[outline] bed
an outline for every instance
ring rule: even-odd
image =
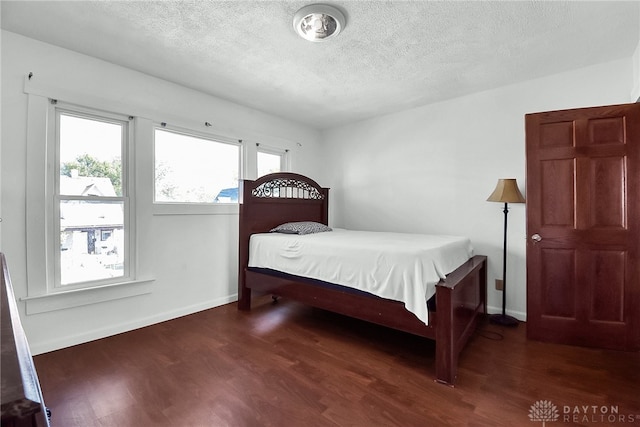
[[[435,293],[420,316],[405,307],[405,303],[334,283],[268,268],[249,266],[252,236],[267,233],[274,228],[285,223],[307,221],[328,225],[328,204],[329,190],[320,186],[313,180],[302,175],[291,173],[277,173],[264,176],[255,181],[243,180],[239,187],[240,216],[239,221],[239,251],[238,306],[239,310],[250,310],[253,292],[287,298],[309,305],[435,340],[435,381],[454,386],[457,376],[457,366],[459,354],[475,330],[477,324],[486,309],[486,256],[473,255],[450,272],[434,286]]]

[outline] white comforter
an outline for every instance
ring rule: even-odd
[[[473,248],[468,238],[455,236],[356,231],[339,229],[332,231],[306,235],[298,235],[275,233],[264,233],[252,235],[250,241],[249,267],[266,268],[354,288],[368,292],[384,298],[404,302],[406,307],[427,325],[428,319],[427,300],[435,294],[435,284],[473,256]]]

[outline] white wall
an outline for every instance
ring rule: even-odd
[[[640,102],[640,41],[639,41],[632,58],[633,66],[633,87],[631,95],[631,100],[638,102]]]
[[[49,91],[61,100],[96,107],[115,108],[116,112],[139,116],[138,125],[148,127],[156,120],[197,128],[208,120],[219,135],[246,140],[249,148],[257,142],[291,150],[292,170],[311,176],[317,176],[321,166],[314,161],[318,156],[319,132],[305,126],[235,104],[87,56],[3,31],[1,36],[2,73],[1,218],[0,248],[7,258],[17,299],[27,296],[27,263],[26,230],[29,225],[45,218],[27,217],[26,200],[30,190],[27,186],[27,96],[24,92],[25,79],[30,71],[34,74],[29,86],[45,94]],[[24,327],[35,354],[121,332],[232,301],[236,298],[238,213],[215,215],[159,215],[152,203],[152,149],[150,141],[136,141],[138,176],[147,183],[147,189],[136,196],[141,274],[155,279],[150,294],[26,316],[23,303],[19,303]]]
[[[459,234],[471,237],[477,253],[489,255],[489,307],[495,312],[501,305],[502,294],[494,289],[494,279],[502,276],[503,204],[485,202],[499,178],[516,178],[524,194],[525,185],[525,151],[524,114],[534,112],[629,102],[633,70],[631,58],[603,64],[463,97],[337,128],[323,133],[327,164],[334,165],[318,181],[332,187],[331,210],[332,224],[347,228],[409,232]],[[526,319],[525,205],[510,204],[508,249],[507,310],[520,319]]]

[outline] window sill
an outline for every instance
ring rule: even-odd
[[[125,298],[151,293],[151,287],[154,279],[137,280],[86,288],[78,289],[20,298],[21,301],[25,301],[26,307],[26,314],[30,315],[71,308]]]
[[[154,203],[153,208],[153,215],[233,215],[239,213],[239,203],[201,204],[195,203],[191,204],[187,203]]]

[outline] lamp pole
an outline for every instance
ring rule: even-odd
[[[502,300],[502,317],[506,316],[506,282],[507,260],[507,231],[508,209],[508,204],[506,201],[504,204],[504,230],[503,253],[503,269],[502,274],[503,282],[503,286],[502,293],[503,291]]]
[[[494,315],[490,316],[490,321],[493,323],[505,326],[518,326],[518,320],[510,316],[506,315],[506,288],[507,254],[507,233],[508,205],[505,201],[503,210],[504,214],[504,229],[503,252],[502,289],[502,311],[501,315]]]

